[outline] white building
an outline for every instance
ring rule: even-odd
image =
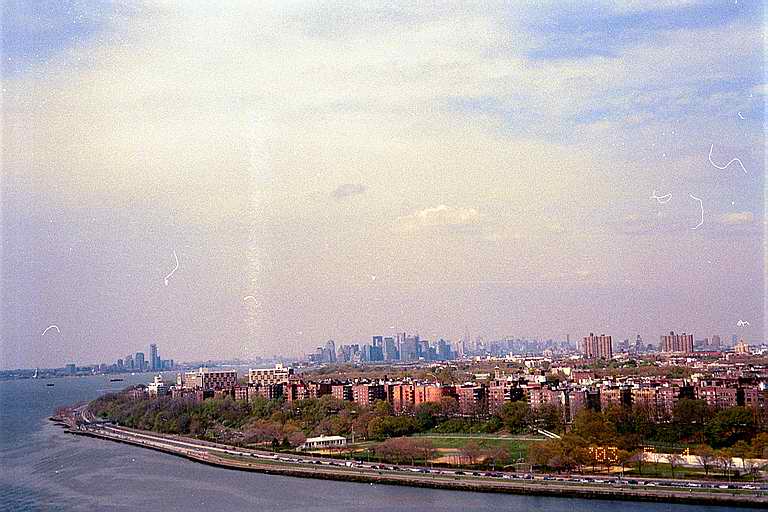
[[[341,448],[347,445],[347,439],[342,436],[319,436],[321,437],[308,438],[298,449],[306,451]]]
[[[154,397],[163,396],[167,394],[168,390],[167,386],[163,380],[162,375],[155,375],[153,382],[147,385],[147,391],[150,397]]]
[[[293,369],[284,367],[281,363],[277,363],[274,368],[260,369],[249,369],[249,384],[254,385],[271,385],[288,383],[290,377],[293,373]]]

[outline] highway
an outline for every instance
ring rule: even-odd
[[[193,460],[230,468],[307,477],[470,490],[572,496],[579,495],[592,498],[615,498],[662,501],[707,502],[768,506],[768,484],[732,483],[725,482],[608,477],[604,475],[572,475],[564,476],[496,471],[477,471],[375,463],[327,458],[319,456],[276,453],[235,447],[184,437],[161,434],[122,427],[97,420],[84,405],[75,411],[77,432],[181,455]]]

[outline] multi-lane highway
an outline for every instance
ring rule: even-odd
[[[484,491],[628,499],[768,506],[768,485],[747,483],[607,477],[603,475],[576,475],[560,476],[540,474],[460,470],[403,465],[381,464],[351,460],[341,460],[309,455],[283,454],[240,448],[184,437],[160,434],[117,426],[108,422],[99,421],[84,406],[75,410],[74,432],[141,446],[178,455],[201,462],[238,469],[307,477],[361,481],[376,483],[410,485]]]

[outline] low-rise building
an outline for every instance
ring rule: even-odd
[[[164,396],[168,393],[168,388],[163,380],[162,375],[156,375],[151,383],[147,384],[147,393],[150,398],[154,398]]]
[[[230,389],[237,385],[238,375],[237,370],[222,370],[202,367],[197,370],[183,373],[177,375],[177,385],[190,389],[214,390],[221,389]]]
[[[256,369],[249,369],[248,376],[248,382],[252,385],[268,385],[288,383],[293,373],[293,369],[291,368],[284,367],[283,364],[277,363],[274,368]]]
[[[320,437],[309,438],[298,448],[303,451],[323,450],[343,448],[347,445],[347,439],[342,436],[318,436]]]

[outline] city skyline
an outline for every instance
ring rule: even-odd
[[[474,336],[547,333],[579,339],[590,332],[651,339],[670,331],[742,336],[755,344],[766,340],[764,5],[748,2],[622,0],[578,6],[559,2],[473,5],[459,2],[394,7],[383,3],[311,4],[272,2],[199,5],[58,2],[46,6],[13,0],[3,14],[3,151],[0,300],[0,368],[47,366],[86,357],[108,361],[151,339],[178,360],[300,354],[329,339],[366,340],[373,332],[418,332],[427,339],[458,338],[468,328]]]
[[[751,342],[733,332],[729,337],[714,333],[703,337],[695,337],[693,332],[676,334],[672,331],[660,334],[657,338],[645,338],[638,333],[634,339],[629,336],[622,338],[603,333],[577,336],[572,341],[570,333],[560,337],[534,336],[499,336],[467,338],[468,332],[456,338],[437,337],[432,339],[423,338],[416,332],[411,334],[399,332],[369,336],[367,340],[338,340],[331,337],[318,345],[301,351],[297,354],[276,353],[244,360],[290,360],[313,363],[384,363],[420,361],[429,362],[446,361],[476,355],[496,357],[511,355],[546,355],[546,349],[566,349],[566,353],[580,354],[588,359],[611,359],[618,355],[644,355],[669,352],[692,353],[732,349],[742,342],[749,346]],[[148,352],[138,351],[116,359],[107,359],[114,362],[89,360],[69,361],[49,368],[86,368],[108,366],[107,370],[163,372],[176,369],[176,363],[184,365],[203,363],[209,361],[242,360],[241,357],[223,358],[217,353],[197,360],[180,361],[160,358],[157,344],[150,342]],[[416,340],[412,352],[407,357],[402,354],[402,344],[407,340]],[[27,368],[0,368],[6,370],[40,368],[40,364]],[[764,340],[753,346],[764,349],[767,344]],[[521,343],[521,347],[513,348],[514,343]],[[345,359],[338,358],[343,350]],[[377,346],[381,350],[373,355]],[[154,347],[156,357],[151,356]]]

